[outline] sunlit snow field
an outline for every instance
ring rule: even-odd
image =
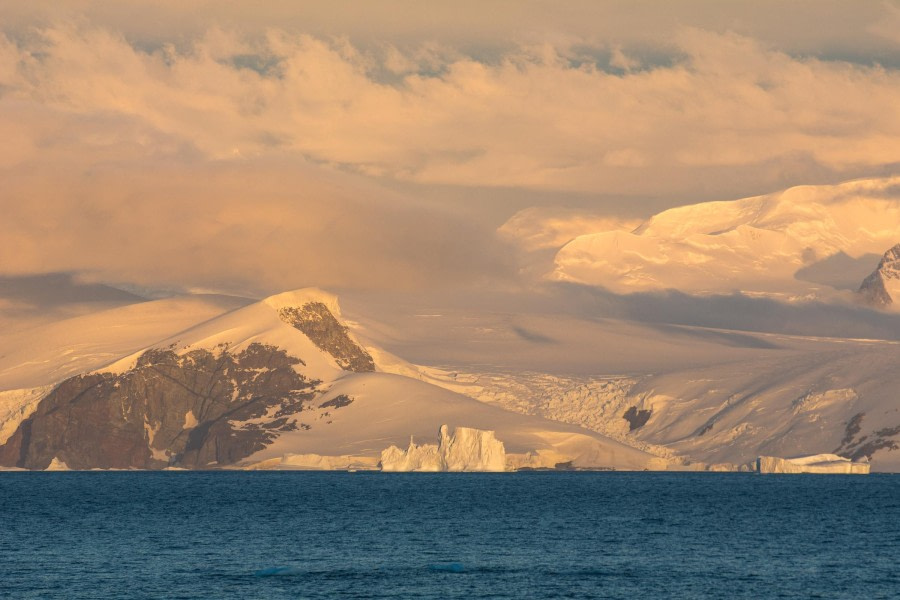
[[[771,476],[695,473],[606,473],[412,474],[281,472],[91,472],[45,473],[0,473],[0,597],[17,598],[731,598],[893,598],[900,588],[896,557],[900,542],[900,477],[888,475],[855,476]]]

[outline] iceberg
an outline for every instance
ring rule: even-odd
[[[457,427],[451,435],[447,425],[442,425],[439,432],[439,445],[427,444],[417,445],[411,437],[409,447],[405,451],[393,445],[381,452],[381,471],[398,472],[462,472],[466,471],[497,472],[506,471],[506,454],[504,444],[495,437],[495,432],[464,427]]]
[[[871,465],[867,462],[855,462],[850,459],[833,454],[819,454],[788,459],[768,456],[758,456],[756,467],[757,473],[805,473],[828,474],[869,474]]]

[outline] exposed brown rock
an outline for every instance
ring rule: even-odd
[[[200,468],[232,464],[263,448],[281,432],[297,426],[284,415],[294,415],[315,395],[315,385],[292,368],[303,361],[275,347],[254,343],[238,354],[221,347],[217,352],[200,349],[178,356],[173,350],[151,349],[139,357],[134,368],[120,375],[105,373],[75,376],[63,382],[40,402],[36,410],[0,448],[0,465],[44,470],[55,457],[73,469],[155,469],[173,466]],[[268,421],[262,418],[274,412],[276,419]],[[240,424],[253,418],[262,422]]]
[[[884,449],[891,451],[900,449],[900,446],[895,439],[900,433],[900,425],[881,429],[860,437],[855,437],[860,433],[862,423],[865,413],[856,413],[847,424],[845,430],[845,435],[835,453],[842,453],[854,460],[869,459],[877,452]]]
[[[638,410],[636,406],[632,406],[624,413],[623,418],[629,422],[629,430],[633,431],[640,428],[648,422],[652,414],[652,410]]]
[[[320,404],[320,408],[332,407],[337,408],[341,408],[347,406],[353,402],[354,398],[344,394],[340,394],[328,401],[324,402]]]
[[[283,320],[302,332],[320,349],[331,355],[343,370],[358,372],[373,372],[375,368],[374,362],[371,356],[351,339],[346,326],[342,325],[334,316],[325,304],[320,302],[310,302],[300,308],[292,307],[286,307],[279,310],[279,316]]]
[[[880,308],[884,308],[892,305],[894,301],[887,288],[886,281],[900,279],[900,244],[897,244],[886,252],[876,268],[870,275],[865,278],[857,292],[858,297],[866,304]]]

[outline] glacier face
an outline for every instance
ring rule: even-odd
[[[396,472],[416,471],[425,472],[459,472],[468,471],[501,472],[506,470],[506,454],[503,442],[496,439],[494,431],[481,430],[465,427],[457,427],[451,435],[448,425],[441,425],[438,445],[429,444],[417,445],[411,438],[409,448],[405,451],[393,445],[383,451],[381,458],[381,467],[383,471]]]

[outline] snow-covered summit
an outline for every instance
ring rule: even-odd
[[[654,216],[632,231],[601,231],[577,237],[557,252],[552,278],[601,286],[619,293],[673,288],[690,293],[727,293],[738,291],[790,297],[834,293],[834,289],[819,278],[809,277],[810,267],[827,265],[828,259],[842,253],[859,262],[860,277],[874,266],[871,254],[878,255],[900,238],[900,177],[851,181],[840,185],[800,186],[778,193],[732,201],[710,202],[670,209]]]
[[[886,252],[876,268],[862,283],[858,292],[864,302],[873,306],[884,308],[894,305],[896,301],[900,299],[900,244],[897,244]]]
[[[331,313],[339,320],[342,316],[339,302],[337,296],[331,293],[316,287],[309,287],[288,291],[267,297],[261,302],[277,310],[288,308],[300,308],[309,303],[320,303],[326,306]]]

